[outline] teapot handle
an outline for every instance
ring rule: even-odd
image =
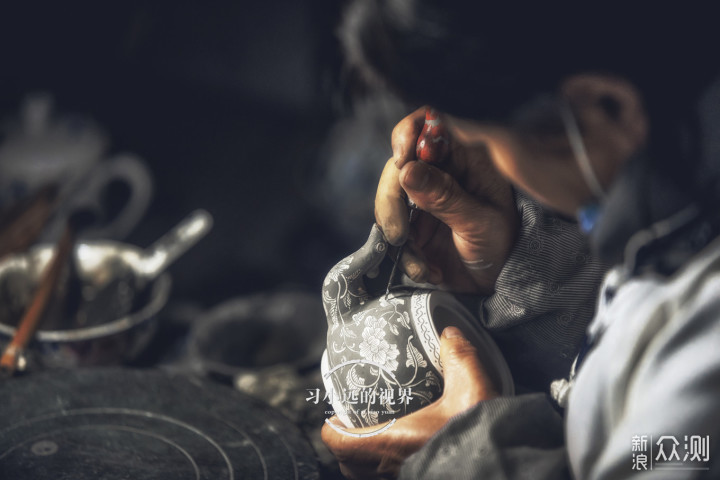
[[[58,218],[64,218],[76,211],[82,209],[91,211],[98,215],[99,220],[98,225],[87,228],[82,234],[84,239],[99,238],[117,240],[123,240],[139,222],[149,206],[151,201],[153,189],[151,173],[145,163],[139,158],[130,154],[122,154],[99,163],[72,186],[66,200],[58,213]],[[129,189],[129,197],[119,212],[108,223],[104,219],[107,214],[104,210],[102,198],[105,189],[114,181],[118,181],[127,185]],[[56,224],[52,226],[50,234],[55,235]]]
[[[122,154],[101,163],[95,168],[100,168],[100,172],[92,177],[89,187],[99,191],[114,181],[121,181],[128,185],[130,192],[127,202],[113,220],[109,223],[99,227],[98,236],[105,238],[122,239],[127,236],[142,218],[150,204],[152,197],[153,188],[151,175],[147,166],[142,160],[132,154]]]
[[[340,261],[331,269],[325,278],[323,289],[323,303],[329,324],[336,322],[338,317],[349,313],[357,306],[365,302],[369,296],[364,281],[364,276],[378,267],[387,254],[388,245],[380,228],[374,223],[367,241],[359,250]]]

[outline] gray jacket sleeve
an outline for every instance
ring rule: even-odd
[[[553,407],[545,394],[537,393],[510,397],[503,397],[483,402],[454,418],[418,452],[406,460],[401,471],[400,479],[500,479],[554,480],[570,478],[564,445],[563,419]]]
[[[508,362],[516,382],[535,390],[547,391],[547,387],[553,380],[566,377],[589,323],[594,315],[599,288],[608,266],[591,255],[588,242],[575,222],[560,217],[521,193],[516,193],[516,202],[521,218],[521,228],[518,240],[497,280],[495,294],[480,300],[479,317],[482,324],[494,337]]]
[[[550,381],[568,376],[570,367],[595,308],[597,294],[606,266],[591,256],[587,242],[574,222],[559,218],[519,192],[516,200],[522,223],[519,238],[497,281],[496,294],[479,300],[480,320],[495,338],[509,363],[516,381],[531,389],[547,392]],[[405,462],[401,475],[402,479],[434,478],[473,479],[532,479],[536,480],[569,478],[563,431],[563,419],[546,393],[534,393],[485,401],[453,419],[418,452]]]

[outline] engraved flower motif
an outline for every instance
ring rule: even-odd
[[[344,259],[334,266],[329,272],[324,281],[324,285],[327,286],[332,282],[337,282],[339,277],[344,271],[348,270],[353,259],[352,255]]]
[[[384,338],[385,334],[384,328],[387,324],[385,319],[368,316],[365,323],[365,327],[362,333],[363,340],[360,344],[360,353],[364,359],[380,364],[391,371],[395,371],[398,367],[398,363],[396,359],[399,355],[399,351],[396,345],[388,343]]]

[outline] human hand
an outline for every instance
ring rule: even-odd
[[[464,147],[451,136],[448,160],[443,166],[443,170],[415,159],[415,144],[424,124],[425,112],[424,106],[397,123],[392,135],[393,157],[388,160],[379,183],[375,201],[375,217],[388,242],[395,246],[405,245],[400,263],[401,268],[414,281],[438,284],[458,293],[490,294],[494,289],[495,282],[514,244],[519,222],[511,187],[495,168],[487,150],[482,146]],[[410,225],[406,195],[416,204],[419,210]]]
[[[476,350],[456,327],[447,327],[441,336],[440,356],[444,369],[444,388],[442,396],[435,402],[409,415],[398,419],[391,427],[379,434],[361,438],[339,433],[328,425],[324,425],[322,432],[323,440],[339,462],[341,471],[348,479],[380,478],[393,478],[398,475],[402,462],[409,456],[418,450],[454,416],[468,409],[482,400],[487,400],[499,396],[478,359]],[[378,430],[381,426],[367,428],[345,429],[334,416],[330,421],[352,434]]]

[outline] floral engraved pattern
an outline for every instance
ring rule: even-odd
[[[416,315],[413,309],[426,292],[416,291],[412,297],[408,294],[392,294],[366,300],[364,304],[356,305],[346,313],[339,313],[340,323],[336,331],[331,330],[328,336],[328,346],[329,364],[333,366],[354,359],[370,362],[349,364],[333,373],[333,383],[338,391],[354,392],[358,399],[363,393],[376,395],[377,400],[374,404],[357,401],[343,407],[355,426],[372,426],[411,412],[436,400],[442,392],[443,380],[431,357],[434,352],[427,352],[425,342],[421,341]],[[409,404],[397,404],[391,397],[380,404],[380,393],[389,390],[395,393],[411,388],[413,401]]]
[[[326,276],[322,290],[323,303],[328,322],[327,351],[329,368],[350,362],[334,371],[331,378],[336,391],[346,391],[356,396],[343,407],[354,426],[369,426],[390,420],[396,413],[407,414],[437,399],[442,391],[442,377],[429,358],[413,319],[410,292],[383,294],[372,297],[365,287],[364,276],[370,271],[377,268],[387,253],[387,246],[381,231],[375,226],[363,247],[334,266]],[[381,396],[382,392],[412,391],[412,402],[399,404],[396,398]],[[378,397],[374,403],[366,401],[369,395]]]
[[[360,355],[364,358],[368,360],[382,365],[386,368],[393,372],[397,369],[398,363],[396,359],[399,354],[396,344],[390,344],[384,339],[385,333],[384,329],[387,324],[386,320],[382,318],[378,319],[368,315],[365,322],[366,326],[362,333],[363,340],[360,344]]]
[[[337,264],[330,270],[325,279],[324,284],[326,286],[330,285],[332,281],[333,282],[337,282],[341,274],[349,269],[349,267],[353,259],[353,256],[348,256]]]

